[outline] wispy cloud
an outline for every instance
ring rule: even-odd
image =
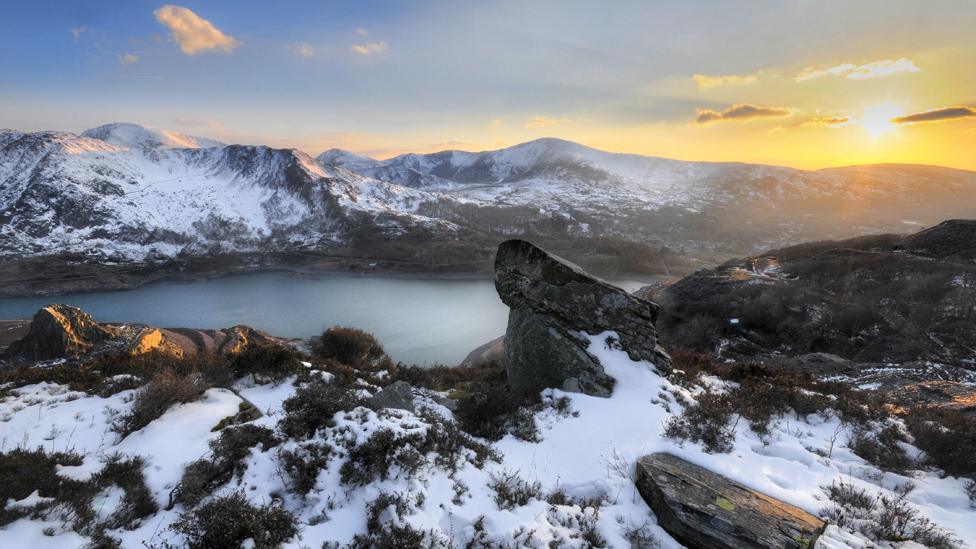
[[[351,50],[356,53],[362,55],[371,55],[384,52],[388,50],[388,44],[384,41],[379,41],[377,42],[371,42],[360,44],[355,44],[350,47]]]
[[[894,118],[891,121],[897,124],[909,124],[933,122],[939,122],[963,118],[976,117],[976,109],[965,106],[948,106],[911,114]]]
[[[209,21],[199,16],[188,8],[171,5],[165,5],[154,12],[156,19],[163,25],[170,29],[172,38],[179,46],[182,52],[188,55],[194,55],[201,52],[214,51],[229,53],[241,45],[240,41],[222,32]]]
[[[174,124],[185,127],[200,128],[221,128],[222,124],[218,120],[204,119],[199,119],[187,117],[178,117],[173,120]]]
[[[70,30],[73,36],[76,41],[80,38],[81,35],[91,30],[91,28],[86,25],[83,25],[79,27],[71,28]]]
[[[309,58],[315,56],[317,49],[315,46],[309,43],[301,43],[297,44],[293,44],[291,48],[293,52],[302,57]]]
[[[850,124],[852,121],[849,117],[843,116],[812,116],[798,123],[800,127],[842,127]]]
[[[758,74],[738,75],[723,75],[713,76],[700,74],[696,74],[692,77],[700,89],[704,89],[724,86],[737,85],[743,85],[754,84],[758,82]]]
[[[140,60],[139,56],[131,53],[125,53],[118,56],[119,62],[122,66],[127,66],[135,63]]]
[[[557,126],[571,122],[573,120],[566,118],[549,118],[541,115],[537,115],[527,119],[524,123],[524,128],[536,128]]]
[[[792,112],[790,109],[782,107],[771,107],[759,106],[748,104],[735,104],[721,111],[717,111],[710,109],[698,109],[695,121],[700,124],[725,121],[745,121],[760,118],[773,118],[790,116]]]
[[[490,119],[488,123],[489,127],[495,128],[500,126],[504,123],[503,119],[499,118]]]
[[[900,58],[893,60],[881,60],[859,65],[851,63],[845,63],[826,68],[809,67],[800,72],[793,80],[800,82],[804,82],[828,76],[842,76],[847,79],[856,80],[883,77],[899,74],[915,73],[922,71],[912,60],[905,58]]]
[[[362,36],[368,36],[369,34],[368,30],[367,30],[363,28],[358,28],[354,31],[359,35]]]

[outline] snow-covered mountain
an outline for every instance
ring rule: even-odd
[[[79,135],[63,132],[0,132],[0,252],[8,256],[70,251],[123,259],[138,259],[230,250],[276,249],[320,245],[341,240],[346,231],[362,223],[374,224],[394,232],[413,225],[444,227],[449,225],[413,214],[421,203],[437,199],[428,193],[374,180],[339,168],[323,168],[302,151],[258,146],[226,145],[210,140],[128,124],[113,124],[89,130]]]
[[[447,151],[430,154],[406,154],[374,164],[334,149],[317,158],[324,166],[343,167],[367,176],[413,188],[435,191],[484,205],[531,207],[564,217],[567,223],[595,233],[609,233],[682,245],[700,242],[717,247],[728,245],[738,250],[814,238],[840,237],[871,232],[904,232],[951,217],[976,217],[976,173],[933,166],[877,165],[810,171],[758,164],[691,162],[601,151],[568,141],[546,138],[499,150],[480,152]]]

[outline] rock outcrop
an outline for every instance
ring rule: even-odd
[[[678,541],[691,549],[811,549],[825,527],[825,522],[800,509],[750,489],[729,479],[670,454],[656,453],[642,457],[637,463],[637,485],[639,492],[654,512],[660,525]]]
[[[371,399],[373,406],[378,409],[384,408],[414,411],[415,408],[413,394],[411,385],[404,381],[396,381],[377,392]]]
[[[61,304],[53,304],[38,311],[34,316],[27,335],[21,339],[10,344],[4,354],[4,358],[14,358],[26,360],[48,360],[78,356],[89,352],[97,345],[115,337],[118,333],[111,328],[98,323],[88,314],[77,308]]]
[[[635,360],[647,360],[663,373],[670,372],[670,358],[659,344],[655,326],[657,306],[587,274],[578,267],[523,240],[508,240],[499,246],[495,262],[495,285],[501,300],[511,308],[504,342],[509,382],[515,392],[529,395],[549,386],[598,396],[610,396],[615,380],[606,374],[598,360],[586,351],[590,343],[583,332],[593,335],[612,330],[617,333],[620,346]]]
[[[23,336],[9,344],[0,357],[5,361],[23,363],[59,359],[75,359],[101,353],[121,353],[137,356],[153,352],[180,358],[199,353],[236,354],[254,346],[265,345],[287,345],[286,341],[249,327],[241,325],[219,330],[199,330],[180,328],[159,328],[138,324],[113,324],[99,323],[83,310],[63,304],[56,304],[40,309],[30,322],[10,322],[12,333]],[[9,340],[0,339],[0,343],[6,344]]]

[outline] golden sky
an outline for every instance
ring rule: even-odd
[[[293,0],[286,8],[270,10],[259,0],[165,5],[149,0],[120,3],[98,0],[62,10],[51,0],[10,5],[0,49],[0,126],[24,130],[58,129],[76,131],[110,122],[134,122],[235,142],[299,148],[314,155],[334,146],[380,158],[407,152],[495,149],[542,137],[560,137],[605,150],[692,160],[758,162],[808,168],[883,162],[926,163],[976,170],[976,3],[971,0],[788,0],[700,0],[693,2],[621,0],[610,3],[569,0],[454,2],[415,0],[410,2]]]

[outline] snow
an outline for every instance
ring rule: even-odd
[[[592,524],[612,547],[627,547],[626,532],[642,527],[662,541],[662,548],[680,548],[659,526],[632,484],[637,458],[651,452],[669,452],[815,514],[826,505],[819,488],[841,478],[872,493],[893,489],[910,481],[917,486],[907,497],[921,512],[965,541],[976,539],[976,517],[964,492],[965,480],[919,471],[911,478],[879,471],[847,449],[845,429],[835,417],[780,417],[772,423],[768,437],[762,439],[739,422],[731,454],[708,454],[698,445],[673,441],[662,436],[667,420],[682,409],[673,394],[693,401],[696,394],[659,376],[651,363],[632,361],[624,351],[605,344],[612,332],[589,334],[589,351],[617,381],[612,397],[602,398],[550,389],[542,394],[546,403],[568,398],[569,413],[548,407],[534,416],[542,442],[528,442],[509,435],[493,445],[502,459],[481,469],[465,461],[455,475],[429,464],[415,478],[400,474],[356,488],[340,483],[340,458],[334,457],[307,497],[290,493],[275,451],[253,448],[244,474],[218,490],[218,495],[241,489],[256,504],[278,500],[299,519],[300,534],[285,547],[317,547],[326,541],[346,542],[365,530],[365,507],[382,492],[394,492],[425,500],[401,520],[420,530],[431,530],[455,546],[463,546],[474,534],[474,524],[482,515],[491,543],[525,547],[529,531],[537,548],[554,541],[572,547],[579,543],[568,536],[582,524]],[[133,391],[104,398],[77,393],[59,385],[44,383],[23,387],[0,402],[0,438],[7,449],[16,446],[74,450],[86,456],[83,466],[61,468],[60,474],[84,479],[98,469],[102,457],[118,452],[145,456],[147,482],[162,509],[185,464],[207,455],[214,424],[235,413],[244,398],[265,414],[254,422],[272,428],[282,416],[281,403],[295,391],[294,380],[263,385],[244,378],[231,390],[211,389],[198,401],[173,407],[150,425],[120,441],[108,428],[111,408],[125,409]],[[317,440],[362,442],[383,427],[398,433],[424,432],[429,425],[421,416],[407,411],[358,408],[335,415],[335,426],[319,432]],[[538,481],[544,494],[558,489],[575,498],[605,497],[607,501],[599,512],[573,505],[551,505],[537,498],[524,506],[499,511],[489,485],[493,479],[514,473],[530,483]],[[0,546],[78,546],[85,540],[57,525],[21,519],[0,530]],[[143,543],[180,542],[179,536],[167,528],[183,510],[179,504],[172,511],[160,511],[132,531],[112,531],[128,547],[142,547]],[[830,526],[820,542],[819,548],[875,547],[862,536]],[[448,418],[450,413],[432,400],[432,393],[416,390],[416,405]],[[99,513],[108,514],[121,495],[108,489],[98,497]],[[726,382],[710,377],[702,382],[720,390]],[[458,500],[455,491],[458,481],[468,488]],[[287,440],[281,449],[294,449],[296,442]],[[54,526],[54,538],[42,533]]]

